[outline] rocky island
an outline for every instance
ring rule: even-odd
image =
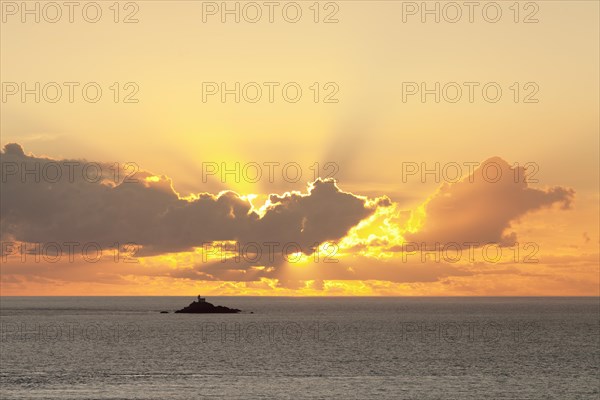
[[[222,306],[214,306],[213,304],[206,302],[205,298],[204,298],[199,295],[198,300],[193,302],[189,305],[179,310],[175,311],[175,313],[238,313],[242,310],[230,308]]]

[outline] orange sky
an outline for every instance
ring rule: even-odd
[[[0,295],[302,295],[599,295],[599,179],[599,2],[582,1],[522,2],[517,15],[512,2],[499,2],[502,14],[496,23],[476,8],[470,23],[467,8],[455,24],[442,8],[439,23],[401,2],[375,1],[322,2],[316,12],[311,2],[298,2],[302,15],[296,23],[276,9],[271,23],[265,8],[260,21],[248,23],[249,13],[221,21],[221,14],[199,2],[140,1],[116,14],[103,2],[100,21],[91,24],[77,9],[70,24],[67,9],[55,24],[42,8],[39,23],[3,2],[0,42],[1,114],[2,175]],[[54,262],[21,254],[17,246],[66,242],[101,243],[104,255],[91,263],[78,252]],[[103,179],[50,182],[47,176],[36,182],[21,170],[75,161],[102,165]],[[136,249],[135,264],[114,259],[114,242],[136,244],[120,251],[121,256]],[[234,252],[217,252],[218,245],[233,246],[237,240],[246,251],[237,262]],[[279,242],[272,260],[266,257],[270,241]],[[221,97],[223,89],[234,89],[239,82],[238,103],[235,93]],[[98,87],[103,93],[96,103],[88,100]],[[255,259],[253,243],[258,243],[264,258]],[[500,168],[502,178],[491,183],[489,176]],[[281,250],[288,243],[299,243],[300,249]],[[131,173],[139,182],[122,182]],[[303,96],[290,102],[299,87]],[[498,87],[503,95],[490,101]],[[254,103],[257,89],[263,96]]]

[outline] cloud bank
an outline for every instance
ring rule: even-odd
[[[494,243],[504,246],[512,246],[517,240],[515,232],[508,232],[512,223],[530,212],[546,207],[557,205],[564,209],[570,208],[574,197],[574,190],[561,187],[553,187],[545,190],[529,187],[523,166],[513,168],[503,159],[495,157],[485,161],[468,176],[454,184],[444,184],[425,204],[425,222],[417,232],[407,234],[406,239],[411,242],[424,243],[429,247],[439,244],[472,242],[480,244]]]
[[[2,164],[2,188],[0,210],[2,229],[2,239],[36,243],[77,241],[99,243],[104,247],[112,244],[132,242],[143,247],[139,255],[152,255],[185,251],[215,241],[296,243],[304,254],[310,254],[319,243],[339,240],[354,226],[374,212],[377,207],[389,205],[389,200],[384,197],[372,200],[341,191],[333,179],[317,180],[310,184],[306,193],[294,192],[270,196],[269,201],[259,213],[248,199],[232,191],[227,191],[217,194],[199,193],[190,198],[180,198],[168,178],[155,176],[146,171],[138,171],[133,178],[120,168],[117,175],[114,166],[77,160],[56,160],[26,155],[18,144],[8,144],[0,155]]]
[[[267,203],[258,209],[244,194],[227,191],[218,194],[200,193],[183,198],[178,194],[169,178],[141,170],[132,171],[124,166],[78,160],[59,160],[26,154],[19,144],[8,144],[0,154],[2,189],[0,193],[0,240],[33,243],[95,242],[107,248],[115,244],[134,243],[142,247],[136,256],[144,257],[191,251],[208,243],[219,242],[237,242],[242,246],[253,243],[295,243],[288,252],[311,254],[320,243],[357,238],[334,257],[340,262],[289,264],[279,245],[273,257],[262,257],[256,261],[240,260],[210,260],[200,263],[195,259],[185,265],[158,265],[149,260],[142,269],[139,264],[92,264],[79,262],[66,265],[13,264],[3,266],[2,279],[40,278],[53,280],[127,283],[123,276],[190,281],[260,282],[265,279],[276,280],[282,287],[297,288],[309,282],[335,281],[437,282],[454,277],[466,277],[475,274],[467,264],[423,262],[415,255],[410,262],[400,262],[397,253],[402,251],[402,242],[425,243],[426,247],[449,243],[495,243],[501,246],[512,246],[517,239],[510,226],[529,213],[547,207],[570,208],[575,192],[565,187],[533,188],[526,182],[523,167],[513,168],[501,158],[490,158],[458,183],[442,185],[422,206],[423,216],[416,229],[406,229],[412,211],[401,210],[385,196],[371,199],[341,190],[334,180],[319,179],[309,184],[306,191],[269,195]],[[355,236],[360,229],[367,230],[366,237]],[[402,240],[387,232],[401,232]]]

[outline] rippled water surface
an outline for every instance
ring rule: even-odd
[[[211,303],[242,309],[242,314],[201,315],[160,313],[181,308],[193,300],[188,297],[3,297],[0,301],[0,399],[167,399],[234,398],[453,399],[599,399],[600,363],[599,298],[297,298],[209,297]]]

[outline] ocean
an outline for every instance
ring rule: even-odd
[[[600,298],[582,298],[464,298],[344,297],[330,298],[250,297],[206,297],[210,303],[242,309],[242,314],[175,314],[171,312],[190,304],[192,297],[1,297],[0,302],[0,399],[13,399],[431,399],[598,399],[600,395]]]

